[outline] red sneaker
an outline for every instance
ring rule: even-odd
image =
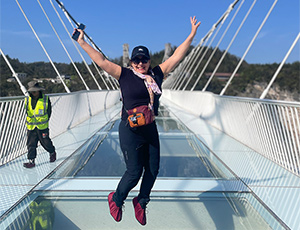
[[[51,163],[56,161],[56,152],[52,152],[54,153],[50,153],[50,161]]]
[[[113,196],[115,192],[111,192],[108,196],[108,200],[110,211],[110,213],[115,220],[116,221],[118,222],[121,221],[122,217],[122,207],[118,207],[114,201],[113,200]]]
[[[145,212],[146,208],[142,208],[142,207],[138,201],[138,199],[139,198],[135,197],[132,202],[133,202],[133,204],[135,211],[135,216],[138,222],[142,225],[146,225],[146,214]]]

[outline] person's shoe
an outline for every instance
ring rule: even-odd
[[[138,203],[138,198],[136,197],[132,200],[135,212],[135,216],[138,222],[142,225],[146,225],[146,207],[143,208],[139,202]]]
[[[34,159],[29,159],[29,162],[23,163],[23,166],[26,168],[31,168],[35,167],[35,163]]]
[[[118,207],[114,201],[113,200],[113,196],[115,192],[111,192],[108,196],[108,200],[110,211],[110,213],[115,220],[116,221],[118,222],[121,221],[122,217],[122,207]]]
[[[54,153],[50,153],[50,161],[51,163],[56,161],[56,152],[52,152]]]

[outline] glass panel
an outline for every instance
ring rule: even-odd
[[[284,229],[276,219],[249,193],[208,193],[180,193],[176,194],[158,193],[153,193],[151,201],[148,205],[149,212],[147,212],[147,224],[142,228],[147,229],[203,229],[207,230],[214,229],[233,229],[237,230],[242,229]],[[63,192],[57,193],[51,192],[43,193],[35,192],[15,208],[0,224],[0,229],[50,229],[121,229],[140,229],[140,225],[135,219],[132,206],[131,201],[135,194],[131,194],[126,201],[126,209],[123,213],[122,222],[116,223],[110,215],[107,202],[107,193],[99,192]]]
[[[160,111],[160,115],[165,115],[168,117],[158,117],[156,120],[160,136],[161,154],[160,169],[158,177],[182,177],[213,178],[229,178],[233,179],[234,177],[227,169],[193,134],[179,121],[169,117],[169,112],[163,107]],[[119,145],[118,128],[121,119],[117,119],[110,122],[97,133],[83,146],[70,157],[50,178],[75,177],[121,177],[126,169],[124,159]]]

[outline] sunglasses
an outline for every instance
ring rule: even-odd
[[[141,62],[144,64],[148,62],[150,60],[146,58],[136,58],[131,61],[135,64],[139,64]]]

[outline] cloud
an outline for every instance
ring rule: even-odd
[[[267,31],[260,31],[260,33],[258,35],[256,39],[261,39],[267,36],[268,36],[269,32]]]
[[[2,35],[3,34],[6,34],[6,36],[14,36],[26,38],[32,38],[36,39],[34,33],[31,31],[15,31],[5,30],[1,30]],[[48,38],[52,37],[52,35],[48,33],[42,33],[36,32],[39,38]]]

